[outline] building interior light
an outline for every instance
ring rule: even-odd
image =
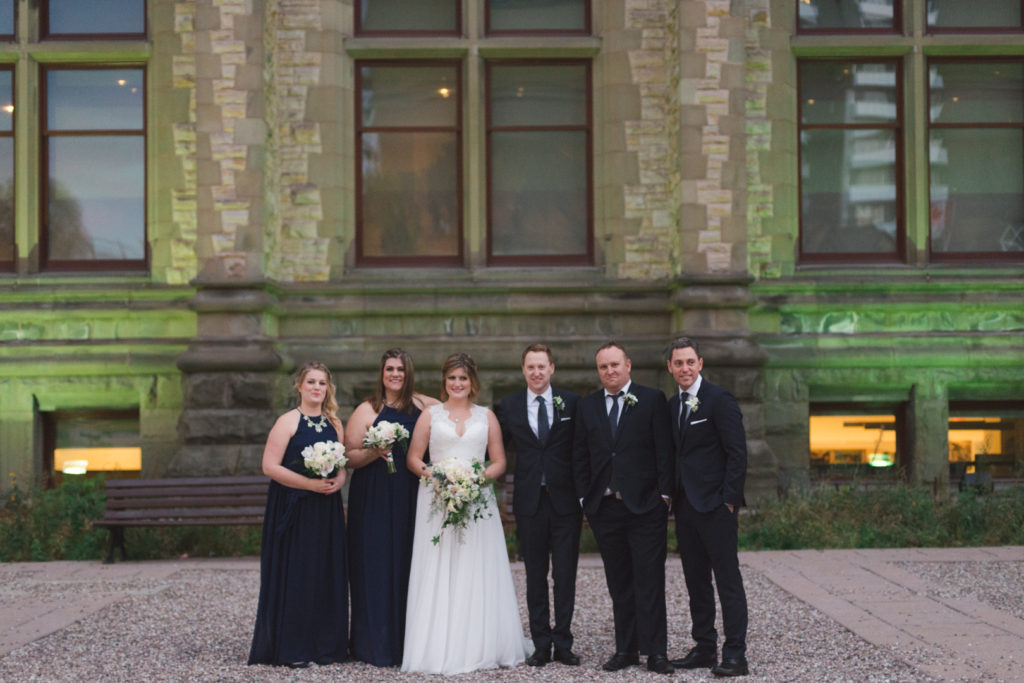
[[[14,108],[13,104],[7,104],[3,106],[3,111],[4,111],[9,114],[13,113],[14,109]]]
[[[438,91],[440,95],[444,98],[448,98],[450,94],[450,90],[445,87],[441,87]]]
[[[141,469],[141,447],[97,447],[95,448],[58,448],[54,450],[54,469],[68,473],[67,466],[82,467],[83,471],[70,473],[83,473],[86,467],[93,471],[128,471]]]
[[[70,474],[79,475],[87,473],[88,465],[88,460],[65,460],[61,469],[63,474]]]

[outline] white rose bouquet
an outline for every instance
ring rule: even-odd
[[[450,457],[430,466],[430,473],[421,477],[424,486],[432,487],[434,493],[432,503],[433,511],[442,513],[444,518],[441,528],[453,527],[457,530],[465,529],[470,522],[492,516],[486,508],[486,500],[483,489],[487,484],[484,474],[484,465],[479,461],[468,462]],[[440,534],[431,539],[436,546],[440,539]]]
[[[335,470],[344,468],[347,464],[348,460],[345,454],[345,446],[335,441],[324,441],[315,443],[304,448],[301,453],[306,471],[315,476],[326,478]]]
[[[386,421],[381,421],[368,428],[362,442],[362,448],[379,448],[387,451],[385,458],[387,465],[388,472],[393,475],[396,471],[391,450],[396,442],[405,446],[410,436],[409,431],[399,423]]]

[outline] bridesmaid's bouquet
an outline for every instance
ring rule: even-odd
[[[487,501],[483,495],[483,489],[486,485],[483,462],[477,461],[468,462],[452,457],[448,457],[430,466],[429,473],[420,477],[424,485],[433,488],[432,506],[435,512],[441,512],[444,516],[441,531],[446,527],[453,527],[458,530],[465,529],[469,522],[492,516],[486,508]],[[440,538],[440,534],[432,538],[433,544],[438,545]]]
[[[407,443],[410,436],[409,430],[399,423],[386,421],[381,421],[368,428],[362,442],[362,448],[378,448],[387,450],[385,458],[387,465],[388,472],[394,475],[396,471],[391,450],[395,443],[403,445]]]
[[[342,469],[347,465],[348,459],[345,455],[345,446],[335,441],[324,441],[315,443],[304,448],[301,453],[306,470],[314,476],[325,478],[337,469]]]

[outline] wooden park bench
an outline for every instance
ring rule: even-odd
[[[107,480],[105,484],[106,504],[104,517],[94,521],[93,526],[107,528],[110,533],[109,551],[104,563],[114,563],[114,548],[120,548],[122,561],[127,558],[124,537],[124,527],[212,525],[262,525],[266,502],[269,478],[260,475],[252,476]]]

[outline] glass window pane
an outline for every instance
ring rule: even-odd
[[[361,32],[401,32],[452,33],[458,31],[458,0],[360,0],[358,7]]]
[[[969,2],[962,0],[927,0],[927,23],[929,27],[967,28],[974,27],[1019,27],[1021,23],[1021,0],[988,0]]]
[[[0,132],[13,132],[13,114],[14,110],[13,103],[13,72],[8,70],[0,70]]]
[[[929,66],[930,120],[934,123],[1024,123],[1024,64],[1017,62],[933,62]]]
[[[841,415],[811,415],[809,421],[810,463],[812,475],[816,478],[846,478],[879,475],[896,479],[900,461],[897,445],[896,418],[891,414],[845,414]]]
[[[494,31],[586,31],[586,0],[488,0],[489,18],[489,30]]]
[[[420,128],[438,126],[451,127],[457,125],[459,104],[458,69],[454,66],[393,67],[387,66],[362,66],[361,81],[362,127],[411,126]]]
[[[846,253],[895,253],[897,249],[896,152],[896,133],[891,130],[828,130],[805,130],[801,132],[801,243],[803,252],[809,254]]]
[[[0,35],[7,36],[13,36],[15,31],[14,22],[14,8],[15,4],[14,0],[0,0]]]
[[[933,252],[1024,252],[1024,132],[1019,129],[958,129],[932,129],[930,143],[931,248]]]
[[[0,262],[13,263],[15,254],[14,249],[14,193],[13,164],[14,140],[10,137],[1,137],[0,142]]]
[[[493,126],[536,126],[585,125],[587,121],[587,96],[586,65],[554,65],[550,66],[494,66],[491,70],[490,94]]]
[[[992,479],[1024,476],[1024,408],[955,409],[951,406],[948,427],[950,477],[958,477],[967,474],[981,475]]]
[[[145,194],[144,136],[106,136],[70,137],[49,138],[49,185],[48,190],[49,260],[144,260],[145,216],[144,198]]]
[[[458,142],[456,133],[367,133],[362,135],[362,170],[361,223],[362,257],[439,256],[459,256],[460,223],[458,180]]]
[[[894,29],[894,0],[797,0],[800,29],[827,29],[844,30],[867,29]],[[962,0],[952,0],[957,3]]]
[[[49,31],[50,35],[67,34],[145,34],[145,0],[80,0],[48,0],[48,10]]]
[[[896,65],[892,62],[880,63],[856,63],[840,61],[807,61],[800,64],[801,119],[804,124],[846,124],[896,122],[898,118],[898,99]]]
[[[47,126],[50,131],[69,130],[140,130],[144,127],[143,110],[143,71],[139,69],[116,69],[90,70],[64,69],[47,71]]]
[[[546,131],[542,132],[496,132],[491,135],[492,200],[491,223],[493,255],[587,254],[587,137],[585,132]]]

